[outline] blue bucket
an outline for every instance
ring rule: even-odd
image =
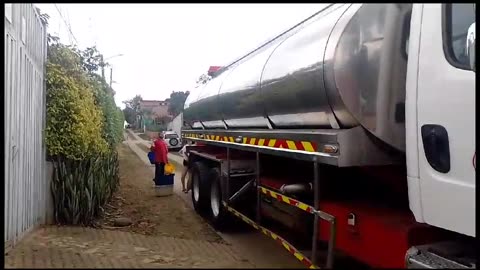
[[[150,151],[147,155],[149,160],[151,164],[155,164],[155,155],[153,151]]]
[[[172,175],[164,175],[159,178],[161,179],[156,179],[155,181],[155,185],[158,186],[162,186],[173,185],[174,183],[174,174],[170,174]]]

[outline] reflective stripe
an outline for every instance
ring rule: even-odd
[[[263,138],[243,137],[242,143],[245,144],[259,146],[263,146],[273,148],[286,149],[302,151],[311,152],[316,152],[317,148],[316,144],[311,142],[305,141],[296,141],[280,139],[267,139]],[[211,140],[215,141],[235,143],[235,138],[233,137],[205,134],[203,137],[207,140]],[[183,138],[193,138],[197,139],[203,136],[200,134],[191,134],[183,134]]]
[[[315,212],[313,207],[306,204],[297,200],[283,195],[274,191],[268,189],[264,187],[260,187],[262,192],[263,193],[270,196],[271,197],[284,202],[300,209],[307,212],[311,213]]]
[[[278,242],[287,250],[310,269],[315,269],[319,268],[312,264],[310,260],[302,254],[286,241],[282,238],[276,234],[263,227],[256,224],[256,223],[234,209],[230,207],[224,202],[222,202],[224,206],[228,211],[233,213],[236,216],[240,218],[248,224],[253,226],[255,229],[259,230],[264,234],[270,237]]]

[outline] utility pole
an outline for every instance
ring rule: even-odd
[[[101,64],[100,62],[101,69],[102,77],[105,81],[105,76],[104,67],[105,65],[103,55],[101,55]]]
[[[112,88],[112,80],[113,68],[110,68],[110,88]]]

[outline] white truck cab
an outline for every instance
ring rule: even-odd
[[[414,4],[412,11],[410,39],[408,52],[409,56],[407,72],[406,114],[407,150],[407,160],[410,207],[418,222],[422,222],[475,237],[475,64],[474,60],[475,28],[475,15],[474,4],[453,4]]]
[[[472,237],[476,237],[475,228],[475,157],[476,153],[475,132],[475,4],[413,4],[410,37],[408,48],[408,59],[406,97],[406,132],[407,142],[406,147],[409,201],[411,209],[417,221]],[[462,250],[474,248],[469,244],[464,245],[457,243],[438,243],[422,247],[413,247],[407,255],[407,266],[414,268],[423,268],[464,267],[467,263],[458,264],[453,260],[432,255],[432,248],[446,254],[457,254]],[[475,268],[475,264],[470,263],[471,268]]]

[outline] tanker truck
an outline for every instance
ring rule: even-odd
[[[346,261],[370,268],[475,268],[475,81],[475,4],[330,4],[296,25],[215,72],[207,82],[192,90],[184,105],[183,139],[197,142],[188,147],[192,186],[192,200],[196,212],[211,223],[218,230],[226,230],[242,221],[276,241],[309,268],[342,266]]]

